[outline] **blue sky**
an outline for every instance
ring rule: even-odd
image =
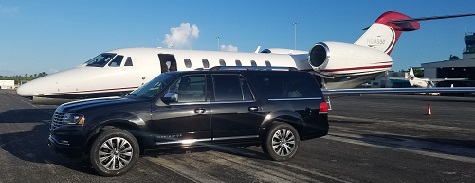
[[[95,1],[90,0],[76,1],[43,0],[39,1],[9,0],[0,0],[0,75],[28,75],[42,72],[51,73],[70,68],[80,64],[102,52],[122,47],[165,47],[166,34],[172,35],[171,29],[179,27],[183,23],[189,23],[189,27],[194,25],[195,36],[187,35],[192,38],[187,48],[206,50],[217,50],[217,41],[216,37],[220,36],[220,44],[236,49],[240,52],[253,52],[259,44],[263,48],[294,48],[294,29],[293,22],[298,22],[297,33],[297,49],[308,50],[318,41],[336,41],[352,43],[364,33],[361,29],[371,25],[379,15],[388,10],[394,10],[415,17],[469,13],[475,13],[475,0],[465,0],[444,1],[438,0],[400,1],[378,1],[368,0],[350,1],[342,0],[326,1],[314,0],[292,1],[245,0],[233,1],[134,1],[111,0]],[[392,54],[394,61],[393,70],[407,69],[411,66],[418,66],[422,63],[447,59],[450,54],[462,57],[465,32],[475,32],[475,17],[421,22],[421,30],[403,33]]]

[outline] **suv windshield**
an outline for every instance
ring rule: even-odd
[[[128,95],[132,95],[137,97],[146,98],[152,98],[158,93],[167,85],[171,82],[172,82],[176,75],[176,73],[172,72],[168,72],[159,75],[144,85],[140,87]]]
[[[102,67],[107,64],[110,60],[114,58],[117,54],[109,53],[103,53],[87,61],[86,62],[86,66],[98,67]]]

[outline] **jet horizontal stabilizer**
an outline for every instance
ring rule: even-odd
[[[414,18],[403,19],[395,20],[389,20],[388,22],[394,23],[396,24],[410,22],[420,21],[433,20],[443,19],[454,18],[470,16],[475,16],[474,12],[469,14],[461,14],[455,15],[437,16],[426,17]]]

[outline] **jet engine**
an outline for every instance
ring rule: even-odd
[[[356,76],[372,74],[389,70],[392,66],[393,59],[387,54],[378,50],[367,47],[352,44],[337,42],[319,42],[312,47],[309,53],[309,63],[316,72],[323,76],[329,77],[352,76]]]

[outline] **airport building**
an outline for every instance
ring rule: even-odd
[[[13,89],[15,87],[14,82],[14,80],[0,80],[0,89]]]
[[[454,84],[454,86],[475,86],[473,82],[469,82],[475,80],[475,33],[467,33],[465,36],[465,42],[466,46],[463,55],[463,59],[453,59],[433,62],[423,63],[421,65],[422,68],[424,68],[424,77],[429,78],[467,78],[468,81],[459,82],[459,84]],[[439,84],[443,84],[442,82]]]

